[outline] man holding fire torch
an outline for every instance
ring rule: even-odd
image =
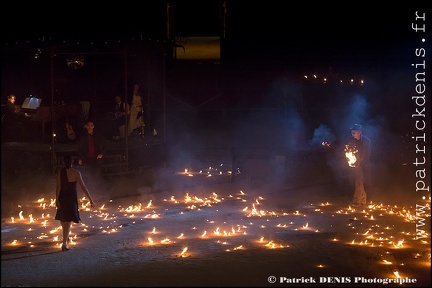
[[[353,206],[366,205],[367,199],[365,188],[369,186],[371,174],[370,173],[370,161],[371,143],[370,139],[363,134],[363,130],[362,126],[358,124],[355,124],[350,128],[352,137],[348,144],[355,158],[355,162],[349,165],[354,168],[354,183],[355,187],[353,201]]]

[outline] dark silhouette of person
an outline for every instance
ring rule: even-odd
[[[114,125],[117,131],[118,135],[114,135],[113,139],[116,140],[120,140],[125,138],[126,134],[126,121],[129,119],[125,118],[130,114],[130,105],[119,96],[115,96],[115,105],[114,109],[113,116]]]
[[[77,183],[79,184],[84,193],[89,199],[91,207],[94,208],[94,203],[87,187],[84,182],[80,171],[77,170],[72,167],[73,161],[72,155],[68,154],[63,157],[65,167],[60,170],[57,176],[56,195],[56,203],[57,211],[55,217],[55,219],[60,221],[62,228],[62,243],[61,247],[62,251],[67,251],[70,249],[68,246],[69,235],[71,230],[71,222],[78,223],[81,221],[79,212],[79,208],[77,188]]]
[[[4,113],[2,121],[4,126],[4,132],[5,140],[10,141],[19,141],[24,139],[24,123],[25,117],[30,117],[30,115],[21,111],[15,103],[17,97],[13,94],[8,94],[7,101],[3,110]]]
[[[352,138],[349,143],[350,150],[354,151],[354,155],[356,159],[352,166],[355,170],[354,171],[354,183],[355,187],[354,191],[353,204],[354,206],[363,205],[367,204],[367,196],[366,189],[370,188],[371,174],[370,160],[371,148],[371,142],[369,138],[363,134],[363,130],[362,126],[358,124],[354,124],[350,129],[351,130]]]
[[[88,120],[85,125],[86,131],[82,133],[79,140],[78,151],[79,156],[78,165],[85,165],[85,173],[95,180],[98,181],[100,178],[102,159],[106,151],[105,139],[102,134],[98,132],[95,128],[95,124],[92,120]]]

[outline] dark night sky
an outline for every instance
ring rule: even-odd
[[[232,59],[250,61],[299,63],[304,66],[310,67],[321,66],[326,67],[370,65],[379,62],[385,65],[406,65],[405,57],[410,57],[404,51],[410,51],[417,43],[419,34],[412,31],[411,26],[416,10],[426,11],[424,6],[414,1],[388,7],[384,5],[377,6],[375,2],[342,4],[298,2],[294,5],[289,2],[271,0],[255,2],[251,1],[227,1],[226,38]],[[59,41],[104,43],[134,38],[155,39],[164,39],[166,32],[166,1],[157,1],[151,0],[126,5],[106,2],[101,5],[76,2],[67,7],[35,2],[16,1],[8,3],[1,21],[3,27],[2,38],[9,45],[43,38],[46,44],[52,36]],[[185,0],[171,1],[174,11],[171,33],[175,36],[220,36],[220,0],[199,1]]]
[[[411,39],[414,35],[410,27],[414,17],[414,11],[422,8],[420,4],[411,3],[389,7],[379,7],[356,2],[352,6],[323,3],[319,4],[304,3],[300,2],[293,6],[288,2],[270,0],[262,2],[242,1],[228,1],[227,37],[236,44],[254,48],[255,52],[262,51],[263,45],[275,51],[285,51],[289,49],[307,57],[314,55],[334,57],[339,55],[346,57],[352,53],[369,54],[382,52]],[[166,8],[165,1],[144,1],[138,4],[120,5],[113,4],[95,5],[75,3],[69,7],[57,7],[36,2],[21,4],[18,0],[8,4],[7,14],[2,17],[3,27],[7,27],[2,33],[4,39],[27,39],[32,35],[58,35],[75,39],[107,39],[133,35],[144,35],[144,37],[164,37],[166,22]],[[173,32],[177,35],[200,36],[219,35],[219,0],[199,1],[182,0],[174,2]]]

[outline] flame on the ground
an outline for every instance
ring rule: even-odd
[[[189,247],[185,247],[182,251],[179,256],[182,257],[186,257],[185,253],[187,252],[188,248]]]
[[[161,243],[163,244],[167,244],[171,243],[171,240],[168,238],[166,238],[162,240]]]

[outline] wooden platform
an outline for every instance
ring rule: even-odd
[[[63,166],[62,159],[64,155],[71,154],[78,157],[78,143],[55,143],[27,142],[6,142],[2,144],[2,175],[26,174],[41,171],[54,171]],[[139,172],[144,168],[164,165],[165,160],[165,143],[154,137],[149,139],[129,139],[127,147],[125,142],[106,140],[107,152],[104,156],[104,160],[101,172],[103,176],[110,177]]]

